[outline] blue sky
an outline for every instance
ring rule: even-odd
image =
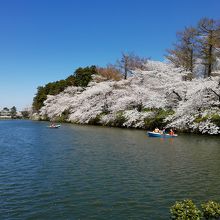
[[[80,66],[95,65],[103,66],[109,63],[114,63],[120,56],[123,51],[130,52],[134,52],[139,55],[149,57],[155,60],[163,60],[166,48],[169,48],[175,40],[176,32],[181,30],[186,26],[195,25],[200,18],[205,17],[210,17],[216,19],[220,19],[220,1],[218,0],[144,0],[0,0],[0,108],[7,106],[11,107],[14,105],[19,109],[30,106],[37,87],[56,80],[63,79],[73,73],[76,68]]]

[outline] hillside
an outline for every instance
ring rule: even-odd
[[[65,121],[82,124],[95,124],[111,126],[151,129],[157,126],[174,127],[180,131],[189,132],[215,134],[220,134],[220,79],[218,76],[204,79],[194,79],[191,81],[184,81],[183,78],[187,73],[179,68],[175,68],[171,65],[153,61],[149,61],[146,65],[147,71],[134,71],[133,75],[126,80],[114,81],[97,80],[97,76],[93,76],[93,81],[85,88],[72,86],[67,88],[62,92],[57,95],[49,95],[44,103],[44,107],[41,108],[39,115],[41,119],[46,119],[60,121]]]

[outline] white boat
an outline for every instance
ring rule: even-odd
[[[62,125],[49,125],[51,126],[46,126],[49,128],[58,128]]]

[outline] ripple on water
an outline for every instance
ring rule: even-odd
[[[59,129],[53,130],[46,127],[47,123],[43,122],[19,121],[0,121],[0,219],[169,219],[169,208],[176,200],[190,198],[199,203],[208,199],[220,200],[220,178],[218,169],[220,165],[220,137],[204,137],[193,135],[181,135],[174,140],[149,139],[143,131],[86,126],[64,125]]]

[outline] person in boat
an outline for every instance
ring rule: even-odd
[[[153,132],[158,133],[160,133],[160,130],[156,127]]]
[[[171,128],[169,133],[172,137],[174,134],[174,133],[173,129],[172,130]]]
[[[166,129],[164,127],[161,132],[161,134],[165,134],[164,135],[166,134]]]

